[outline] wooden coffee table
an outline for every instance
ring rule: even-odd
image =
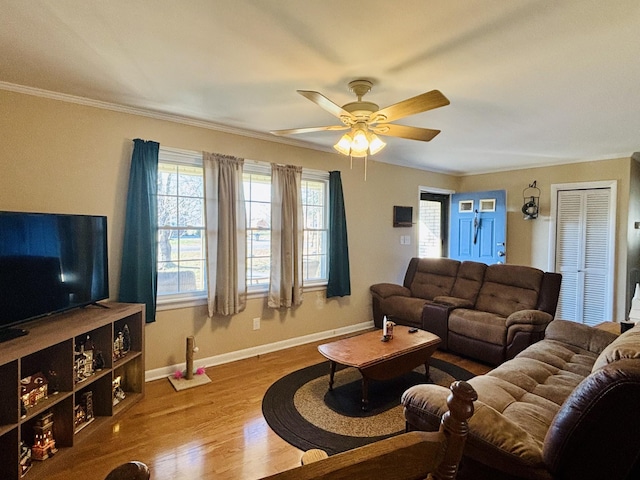
[[[394,328],[394,338],[386,342],[381,341],[382,337],[382,330],[378,330],[321,345],[318,348],[319,352],[330,361],[330,369],[329,390],[333,389],[334,377],[337,363],[359,369],[362,376],[362,409],[366,410],[368,406],[368,380],[388,380],[409,372],[420,365],[424,364],[427,378],[429,377],[429,359],[442,340],[434,334],[419,329],[414,333],[409,333],[409,327],[398,325]]]

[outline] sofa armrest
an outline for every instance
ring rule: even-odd
[[[407,288],[403,286],[397,284],[385,283],[378,283],[370,286],[370,291],[375,294],[382,298],[386,298],[392,296],[400,296],[411,297],[411,291]]]
[[[622,359],[605,366],[590,375],[580,383],[566,400],[556,415],[547,432],[543,449],[544,461],[554,478],[591,478],[619,480],[638,477],[630,473],[640,453],[640,438],[637,433],[640,428],[640,416],[636,413],[640,399],[640,359]]]
[[[448,326],[448,320],[449,314],[455,307],[439,303],[428,302],[423,306],[422,317],[422,329],[437,335],[441,340],[441,344],[437,347],[441,350],[448,350],[448,335],[449,331]]]
[[[640,327],[635,327],[618,337],[601,351],[592,368],[592,373],[606,365],[614,362],[618,360],[627,358],[634,359],[640,359]]]
[[[575,346],[599,355],[604,349],[608,345],[615,340],[618,336],[610,332],[574,322],[572,321],[555,319],[547,327],[545,334],[545,338]]]
[[[474,304],[469,300],[455,297],[447,296],[438,296],[434,297],[433,302],[456,308],[473,308]]]
[[[401,398],[401,403],[404,407],[404,414],[407,425],[407,430],[435,431],[439,428],[441,416],[447,411],[446,403],[446,399],[449,393],[448,389],[442,386],[434,384],[421,384],[409,388],[403,394]]]
[[[514,357],[530,345],[544,338],[544,332],[548,325],[553,319],[551,315],[545,312],[538,310],[528,310],[516,311],[508,317],[505,322],[507,329],[506,350],[505,359],[510,359]]]
[[[526,309],[528,310],[523,310],[517,311],[507,317],[506,321],[506,325],[508,328],[514,325],[520,324],[531,325],[538,325],[546,327],[554,318],[548,313],[538,310]]]
[[[477,460],[486,462],[491,458],[491,463],[513,465],[519,465],[523,467],[538,467],[542,465],[542,445],[527,431],[510,420],[492,407],[480,400],[475,400],[474,405],[474,413],[469,422],[469,438],[464,453]],[[423,384],[409,388],[403,395],[401,402],[404,406],[404,412],[408,430],[423,430],[432,431],[437,430],[439,418],[447,411],[446,401],[448,390],[441,386],[430,384]]]

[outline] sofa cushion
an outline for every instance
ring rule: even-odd
[[[485,272],[483,283],[476,302],[475,309],[500,315],[506,317],[517,310],[536,309],[543,276],[543,271],[531,267],[515,265],[498,265],[489,265]]]
[[[546,338],[543,341],[533,344],[523,351],[518,354],[514,359],[531,359],[546,364],[550,370],[556,371],[556,376],[559,375],[568,375],[573,383],[578,378],[584,378],[590,374],[593,365],[597,357],[597,354],[577,346]]]
[[[409,287],[414,297],[430,300],[439,295],[450,295],[458,270],[460,263],[459,261],[445,258],[422,258],[417,263],[415,273]]]
[[[621,335],[607,346],[600,354],[593,366],[593,372],[612,362],[625,358],[627,359],[640,358],[640,323],[634,327]]]
[[[403,319],[408,324],[418,327],[422,327],[422,316],[423,308],[427,300],[415,297],[408,297],[392,296],[382,300],[381,302],[384,313],[392,319],[395,317]]]
[[[468,443],[470,449],[488,454],[493,447],[499,449],[505,457],[537,468],[543,465],[543,444],[549,427],[565,400],[590,373],[598,354],[573,345],[568,345],[557,341],[545,339],[530,346],[513,359],[503,364],[484,375],[475,377],[469,381],[478,394],[475,413],[469,422],[470,432]],[[420,386],[409,388],[403,396],[406,417],[413,420],[428,419],[446,412],[446,392],[434,393],[435,386]]]
[[[463,261],[460,265],[456,279],[451,292],[451,296],[456,298],[468,300],[471,304],[469,308],[473,307],[477,299],[478,294],[482,285],[487,265],[483,263],[470,261]]]
[[[473,302],[467,299],[459,298],[451,296],[437,296],[432,300],[436,303],[447,306],[451,307],[460,308],[473,308]]]
[[[549,324],[545,331],[545,339],[552,340],[594,353],[597,356],[610,344],[619,336],[612,333],[601,329],[595,328],[572,321],[556,319]]]
[[[475,310],[462,308],[453,310],[449,315],[448,323],[449,331],[470,338],[498,345],[505,345],[507,328],[506,327],[505,318],[499,315]]]

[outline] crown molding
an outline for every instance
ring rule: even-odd
[[[284,144],[313,150],[329,152],[333,150],[310,143],[298,140],[230,126],[180,115],[160,112],[154,110],[102,101],[89,98],[6,82],[0,80],[0,90],[4,90],[49,99],[107,110],[128,114],[140,116],[192,126],[271,142]]]

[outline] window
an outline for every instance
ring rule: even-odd
[[[249,291],[259,291],[268,289],[270,274],[270,253],[271,173],[270,167],[267,163],[250,162],[246,161],[244,167],[243,177],[247,222],[247,285]],[[325,284],[328,276],[328,173],[303,170],[301,188],[304,227],[303,238],[303,284],[307,286]]]
[[[269,283],[270,273],[270,257],[271,235],[270,231],[271,185],[271,177],[267,169],[257,168],[249,168],[245,165],[243,176],[246,216],[247,222],[246,233],[247,243],[246,276],[248,289],[266,289]]]
[[[328,181],[327,176],[323,178],[314,178],[310,175],[306,176],[303,170],[302,189],[302,200],[304,224],[303,271],[303,280],[306,285],[321,283],[326,283],[328,275],[328,197]]]
[[[201,153],[161,147],[159,153],[158,194],[158,297],[163,303],[206,297],[206,266],[204,196],[202,157]],[[247,224],[246,229],[247,259],[247,286],[250,293],[267,290],[270,276],[271,215],[271,171],[269,163],[245,161],[243,176]],[[328,199],[329,173],[303,170],[302,179],[302,200],[304,224],[303,269],[303,282],[305,286],[326,284],[328,273]]]
[[[201,296],[206,293],[206,281],[204,205],[203,172],[201,155],[196,153],[185,153],[161,148],[159,156],[158,177],[158,195],[157,199],[158,213],[158,295],[169,299],[178,297]]]

